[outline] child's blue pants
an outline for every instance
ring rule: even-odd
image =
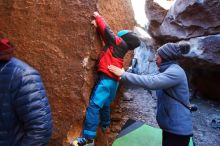
[[[108,76],[101,74],[98,82],[94,89],[90,98],[89,106],[87,107],[85,123],[84,124],[83,137],[87,138],[88,139],[94,139],[96,136],[96,130],[99,125],[103,127],[108,127],[110,124],[110,105],[114,99],[119,83],[118,81],[108,77]]]

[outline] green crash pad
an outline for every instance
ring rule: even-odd
[[[139,127],[137,127],[133,126],[137,129],[135,129],[122,136],[118,137],[113,143],[112,146],[162,146],[162,131],[161,129],[152,127],[145,124],[144,124]],[[191,138],[189,146],[193,146],[192,138]]]

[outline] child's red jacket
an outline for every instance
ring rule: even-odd
[[[101,16],[96,16],[96,21],[98,29],[103,39],[104,39],[105,45],[102,50],[100,56],[100,58],[98,66],[98,72],[101,72],[114,79],[119,80],[119,77],[115,75],[108,70],[108,66],[110,65],[114,65],[120,68],[124,67],[123,66],[123,58],[129,49],[128,46],[124,40],[113,33],[109,27]]]

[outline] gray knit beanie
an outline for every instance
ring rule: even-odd
[[[190,49],[190,45],[189,43],[184,41],[185,42],[173,43],[169,43],[165,44],[158,49],[157,51],[160,57],[165,61],[176,60],[180,58],[183,54],[185,54],[189,53]]]

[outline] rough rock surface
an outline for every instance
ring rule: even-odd
[[[102,44],[96,34],[95,28],[91,26],[92,14],[95,11],[99,10],[104,16],[114,31],[124,28],[128,29],[132,29],[134,25],[133,13],[129,0],[117,0],[102,1],[90,0],[51,0],[53,1],[45,0],[2,0],[0,3],[0,15],[1,19],[0,26],[0,33],[13,41],[17,48],[16,52],[16,56],[27,62],[37,69],[41,73],[46,87],[49,100],[51,104],[53,117],[53,135],[49,145],[58,146],[67,145],[70,140],[81,132],[83,119],[91,90],[95,79],[95,64]]]
[[[200,37],[191,39],[189,41],[191,45],[191,50],[189,54],[187,54],[185,59],[181,61],[189,76],[189,79],[195,92],[199,93],[205,97],[215,99],[219,101],[220,101],[220,92],[218,88],[219,87],[220,79],[219,75],[220,73],[220,36],[219,34],[217,35],[212,35],[204,37]]]
[[[148,28],[148,30],[151,35],[156,37],[156,34],[154,33],[158,33],[160,25],[161,25],[168,11],[167,9],[166,11],[166,9],[162,7],[157,3],[153,0],[146,0],[145,5],[145,9],[146,15],[148,19],[149,23]]]
[[[216,34],[218,35],[211,35],[202,37],[198,37],[193,39],[190,39],[189,41],[191,45],[191,50],[189,54],[187,56],[191,58],[204,60],[205,61],[212,64],[220,65],[220,34]]]
[[[188,39],[194,37],[203,36],[207,35],[220,33],[220,1],[218,0],[202,0],[204,1],[196,0],[186,0],[184,1],[180,0],[176,0],[175,4],[171,7],[166,17],[160,27],[160,31],[158,34],[163,40],[168,41],[174,41],[184,39]]]
[[[137,63],[133,66],[132,71],[133,73],[140,74],[150,74],[155,72],[156,65],[154,59],[154,53],[153,49],[148,46],[147,45],[146,43],[142,42],[141,43],[140,47],[136,48],[134,51],[134,58],[135,58]]]

